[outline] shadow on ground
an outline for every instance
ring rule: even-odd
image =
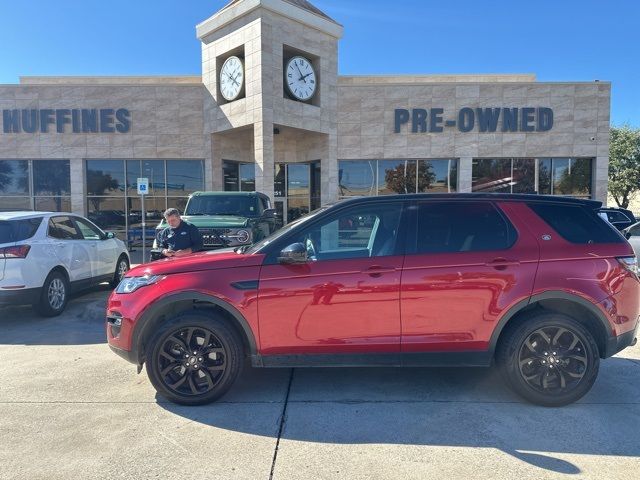
[[[105,283],[77,293],[71,297],[63,314],[57,317],[41,317],[29,306],[14,306],[0,308],[0,344],[17,345],[76,345],[106,343],[105,322],[106,301],[112,290],[109,284]]]

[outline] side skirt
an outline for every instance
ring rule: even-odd
[[[463,352],[434,352],[395,354],[319,354],[297,355],[251,355],[251,366],[268,368],[307,367],[430,367],[490,367],[493,359],[490,351],[465,351]]]

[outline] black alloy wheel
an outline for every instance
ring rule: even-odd
[[[498,348],[497,361],[502,374],[511,388],[530,402],[545,406],[560,406],[575,402],[589,391],[596,379],[599,367],[599,354],[597,345],[591,333],[580,323],[566,315],[551,313],[538,313],[526,319],[517,327],[507,331]]]
[[[125,255],[119,257],[114,274],[113,278],[110,284],[112,288],[116,288],[129,269],[130,267],[129,262]]]
[[[234,330],[221,319],[208,317],[201,314],[190,313],[179,316],[170,321],[149,343],[150,347],[147,359],[147,367],[149,378],[158,392],[172,402],[189,405],[198,405],[212,402],[226,393],[239,374],[242,356],[241,342]]]

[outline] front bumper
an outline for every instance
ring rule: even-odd
[[[0,288],[0,306],[8,306],[32,304],[36,303],[39,300],[41,292],[41,288],[17,289],[4,289]]]

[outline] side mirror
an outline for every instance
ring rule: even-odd
[[[280,253],[278,257],[278,262],[282,264],[302,264],[307,263],[308,260],[306,247],[301,243],[294,243],[284,248]]]
[[[268,219],[273,219],[277,218],[277,211],[274,209],[267,209],[263,211],[263,218]]]
[[[630,239],[632,235],[630,231],[624,231],[623,233],[626,239]]]
[[[106,232],[105,239],[111,239],[116,238],[116,234],[113,232]]]

